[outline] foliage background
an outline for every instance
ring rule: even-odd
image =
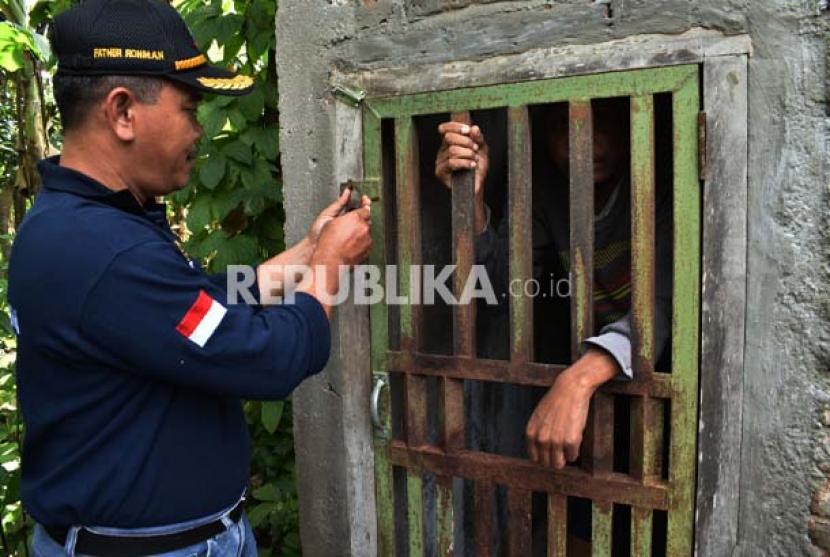
[[[275,20],[277,0],[181,0],[174,3],[185,18],[200,48],[208,53],[213,62],[237,69],[256,78],[255,92],[243,97],[206,97],[198,112],[204,131],[201,153],[188,187],[168,198],[170,222],[191,256],[200,258],[211,272],[221,272],[229,264],[254,264],[284,249],[281,177],[279,165]],[[33,165],[46,155],[57,153],[60,147],[60,128],[51,94],[49,72],[56,65],[46,39],[52,18],[72,4],[74,0],[0,0],[0,209],[0,525],[0,543],[6,554],[27,555],[26,538],[31,535],[32,521],[24,515],[19,500],[20,439],[23,435],[14,386],[15,339],[10,325],[6,297],[6,274],[9,246],[15,230],[40,185]],[[262,555],[300,555],[298,532],[290,401],[244,403],[252,439],[252,488],[247,509]]]

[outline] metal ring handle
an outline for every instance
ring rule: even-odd
[[[371,395],[371,405],[370,409],[372,422],[375,428],[382,430],[385,428],[380,416],[380,410],[379,408],[381,392],[384,387],[389,385],[384,377],[377,377]]]

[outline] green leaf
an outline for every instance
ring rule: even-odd
[[[211,201],[211,196],[203,194],[198,196],[190,206],[187,215],[187,225],[189,230],[194,233],[207,227],[212,222]]]
[[[236,34],[231,37],[231,39],[223,45],[223,63],[227,65],[231,63],[239,53],[242,46],[245,42],[244,37],[240,34]]]
[[[217,272],[223,272],[229,264],[253,264],[257,262],[258,256],[258,245],[256,239],[242,234],[229,238],[221,232],[217,232],[213,235],[218,236],[216,253],[211,263],[211,268]]]
[[[231,159],[242,163],[249,164],[252,162],[252,153],[250,148],[240,141],[231,141],[222,148],[224,155]]]
[[[239,99],[239,109],[249,121],[256,121],[261,118],[264,108],[265,98],[264,93],[260,87],[256,87],[249,94],[244,96]]]
[[[0,67],[6,71],[11,73],[16,71],[23,67],[24,64],[23,51],[16,48],[9,48],[0,50]]]
[[[49,41],[46,37],[38,33],[32,33],[34,49],[33,50],[37,57],[44,62],[47,62],[51,65],[53,57]]]
[[[247,510],[246,510],[248,518],[252,528],[256,528],[263,524],[269,515],[275,512],[277,506],[273,503],[269,502],[256,505]]]
[[[215,37],[220,44],[225,45],[233,41],[234,37],[240,35],[243,22],[242,16],[238,14],[223,14],[218,20]]]
[[[228,117],[230,121],[232,126],[237,130],[241,130],[245,128],[247,124],[247,120],[245,116],[238,108],[235,108],[228,111]]]
[[[221,221],[223,219],[242,202],[244,195],[244,191],[240,188],[231,188],[215,192],[212,198],[213,212],[217,220]]]
[[[273,434],[279,425],[282,416],[284,405],[284,401],[268,401],[262,403],[261,416],[262,424],[268,433]]]
[[[259,32],[250,39],[247,44],[247,50],[251,59],[255,61],[263,57],[274,44],[274,35],[272,30],[265,30]]]
[[[211,139],[221,132],[227,120],[227,112],[222,108],[218,102],[211,101],[203,103],[198,107],[198,119],[202,126],[204,131],[204,138]]]
[[[264,196],[268,197],[269,190],[273,188],[274,182],[274,177],[267,162],[259,158],[251,169],[242,169],[241,174],[242,182],[246,189],[250,190]]]
[[[276,160],[279,154],[279,136],[276,129],[260,129],[259,140],[256,144],[256,147],[264,157],[270,160]]]
[[[200,167],[199,176],[203,185],[210,189],[214,189],[220,182],[224,176],[227,162],[223,155],[217,153],[210,156]]]
[[[252,494],[255,499],[265,502],[278,502],[281,498],[280,491],[274,483],[267,483],[262,486],[252,491]]]

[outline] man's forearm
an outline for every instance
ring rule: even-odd
[[[587,350],[569,369],[574,375],[582,388],[591,393],[605,383],[616,377],[620,372],[619,366],[615,359],[607,352],[600,348],[596,348],[592,347]]]
[[[285,267],[309,265],[314,251],[314,244],[305,236],[301,241],[277,255],[262,263],[257,269],[257,276],[260,299],[265,300],[273,296],[281,296],[285,285]]]

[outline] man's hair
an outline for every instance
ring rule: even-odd
[[[103,100],[111,90],[117,87],[125,87],[134,93],[138,101],[145,104],[154,104],[158,99],[163,83],[163,78],[146,76],[105,75],[101,76],[73,75],[59,75],[55,76],[53,83],[54,95],[64,130],[68,131],[78,127],[84,122],[92,108]]]

